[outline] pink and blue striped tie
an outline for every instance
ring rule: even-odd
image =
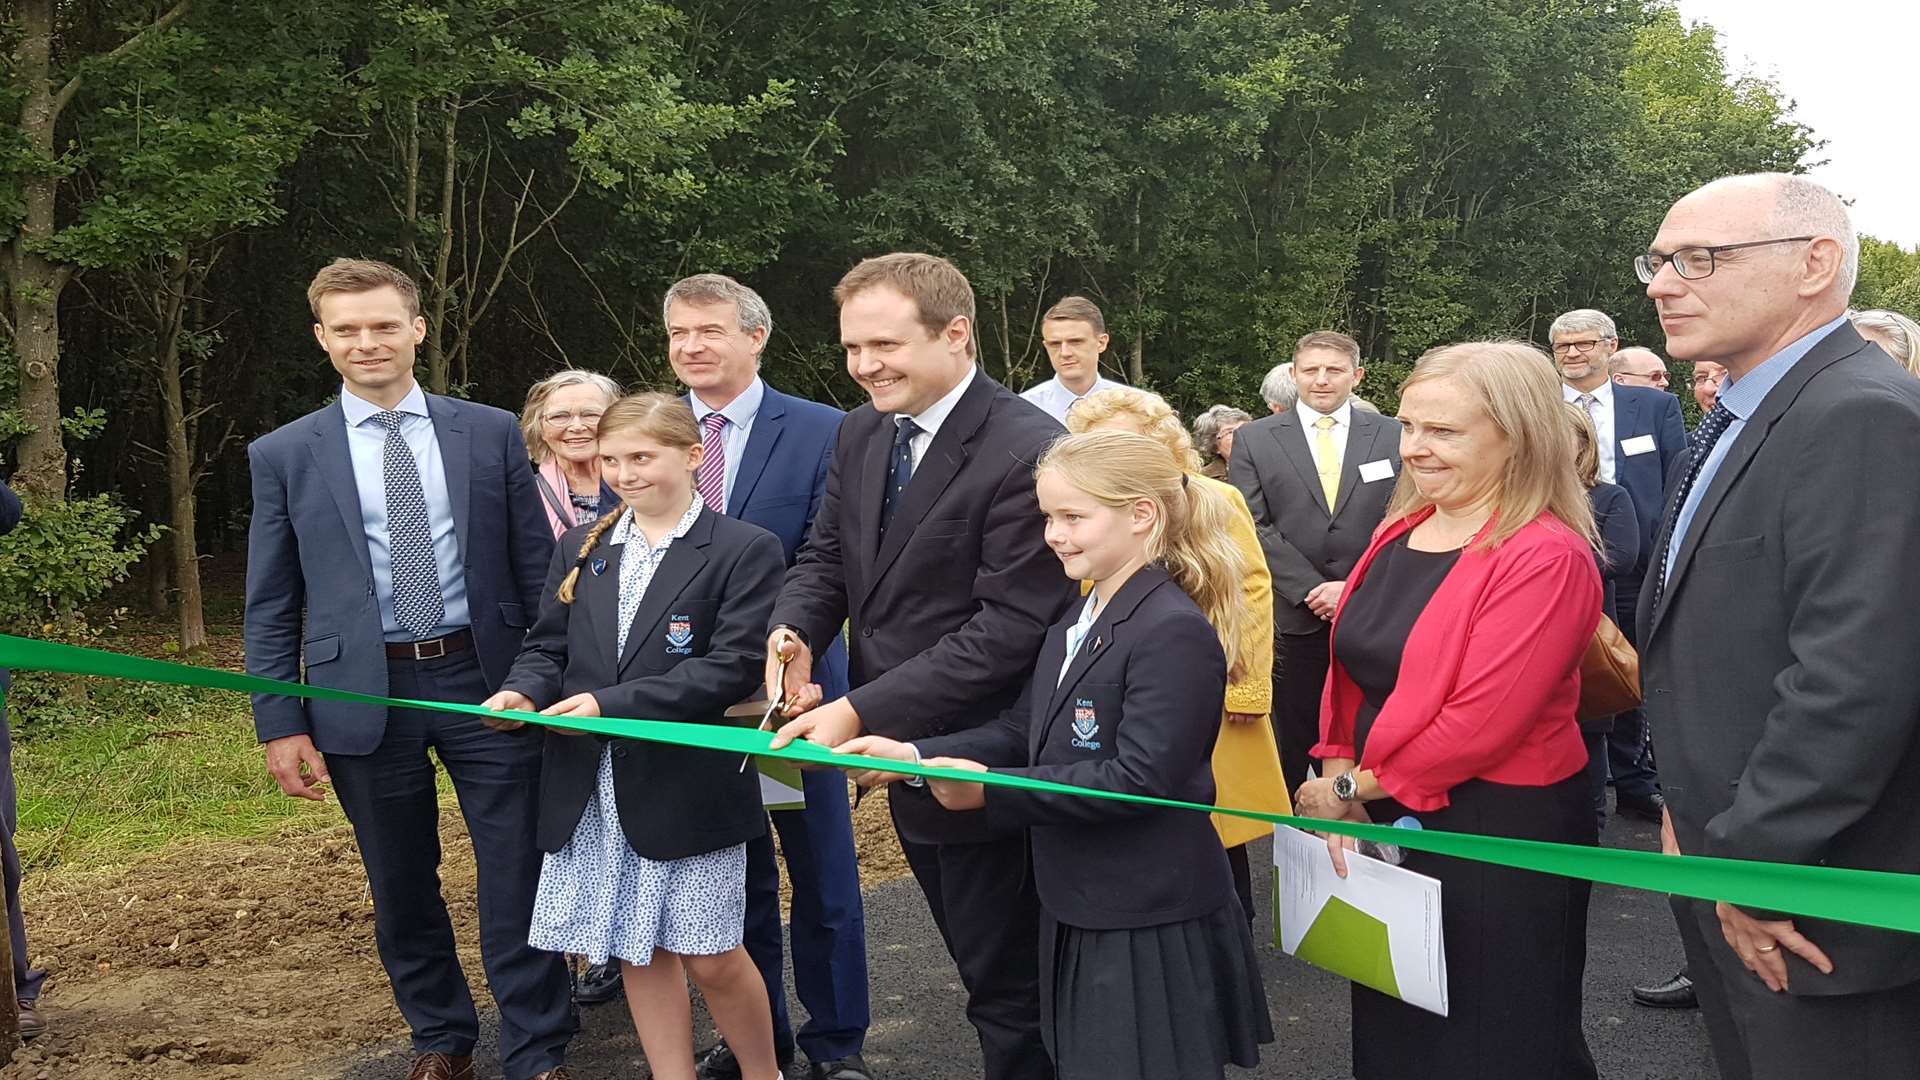
[[[702,419],[704,454],[697,476],[697,488],[706,506],[717,514],[725,514],[725,477],[726,463],[724,430],[728,420],[721,412],[712,412]]]

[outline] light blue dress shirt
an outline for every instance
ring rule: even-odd
[[[1847,320],[1842,316],[1796,340],[1737,380],[1729,373],[1723,382],[1717,399],[1734,417],[1713,447],[1680,510],[1670,539],[1666,562],[1666,573],[1669,580],[1680,547],[1702,500],[1721,464],[1746,423],[1771,391],[1811,349]]]
[[[723,408],[715,410],[702,401],[697,393],[689,394],[696,421],[703,423],[706,417],[716,411],[727,417],[728,422],[722,429],[725,451],[722,513],[732,514],[736,509],[732,498],[735,480],[750,436],[752,425],[764,398],[765,386],[757,374],[748,387]]]
[[[1086,395],[1076,395],[1062,383],[1057,376],[1036,385],[1021,393],[1021,397],[1041,408],[1063,425],[1072,406]],[[1093,386],[1087,391],[1087,395],[1108,389],[1126,389],[1124,384],[1097,375]]]
[[[440,637],[471,625],[462,563],[442,456],[423,392],[417,384],[394,410],[403,414],[400,431],[417,464],[425,498],[444,607],[443,621],[431,636]],[[394,614],[390,547],[383,462],[386,429],[370,419],[382,408],[357,396],[343,384],[340,400],[345,419],[350,453],[385,639],[390,642],[416,641],[412,633],[401,626]]]
[[[1062,682],[1092,626],[1096,620],[1098,601],[1097,593],[1090,590],[1077,621],[1068,628],[1065,639],[1066,653],[1056,679],[1056,688]]]

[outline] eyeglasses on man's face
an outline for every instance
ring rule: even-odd
[[[1709,277],[1715,272],[1717,255],[1738,250],[1789,243],[1807,242],[1817,238],[1812,236],[1796,236],[1721,245],[1684,247],[1671,252],[1651,250],[1635,259],[1635,269],[1640,282],[1651,284],[1662,268],[1671,265],[1682,279],[1699,280]]]
[[[1605,339],[1600,338],[1557,342],[1553,343],[1552,348],[1555,353],[1559,355],[1588,354]]]

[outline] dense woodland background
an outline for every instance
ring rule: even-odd
[[[1161,391],[1187,411],[1221,400],[1256,406],[1258,378],[1307,329],[1351,330],[1370,356],[1366,395],[1387,405],[1412,359],[1433,344],[1485,335],[1541,339],[1555,313],[1581,305],[1615,312],[1627,343],[1661,344],[1631,264],[1673,198],[1717,174],[1808,165],[1820,146],[1771,84],[1730,72],[1711,32],[1643,0],[79,0],[6,0],[0,170],[0,279],[8,354],[0,364],[0,466],[35,511],[0,551],[0,622],[84,636],[81,607],[130,571],[177,620],[183,648],[205,640],[197,557],[242,546],[248,509],[245,442],[327,401],[339,382],[312,340],[303,289],[315,267],[340,254],[389,258],[422,281],[430,333],[421,355],[428,388],[518,409],[528,383],[565,364],[597,369],[637,387],[668,379],[657,301],[667,283],[695,270],[727,271],[766,293],[777,320],[764,371],[781,388],[849,406],[861,400],[838,356],[830,284],[859,257],[905,247],[949,255],[970,275],[981,305],[977,332],[988,373],[1019,388],[1046,371],[1036,319],[1060,295],[1085,291],[1109,314],[1114,375]],[[1869,243],[1860,301],[1920,307],[1920,254]]]

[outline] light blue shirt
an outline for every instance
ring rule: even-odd
[[[1707,457],[1677,517],[1667,552],[1666,573],[1669,578],[1678,552],[1696,512],[1718,469],[1749,419],[1772,390],[1813,347],[1847,320],[1842,316],[1796,340],[1737,380],[1729,372],[1722,384],[1717,401],[1734,416]]]
[[[461,557],[442,456],[423,392],[417,384],[394,410],[403,414],[400,432],[417,464],[425,498],[444,607],[441,624],[429,637],[439,637],[471,625]],[[371,420],[382,408],[357,396],[343,384],[340,400],[345,419],[350,453],[385,639],[391,642],[413,642],[414,635],[400,625],[394,613],[390,547],[384,474],[384,447],[387,429]]]
[[[1056,687],[1064,680],[1064,676],[1070,667],[1086,637],[1095,621],[1098,604],[1097,592],[1090,590],[1079,617],[1075,624],[1068,628],[1065,639],[1066,653],[1056,679]]]
[[[715,410],[702,401],[696,392],[688,395],[697,421],[703,423],[706,417],[717,410],[729,421],[721,428],[725,453],[722,512],[731,513],[738,508],[733,505],[732,494],[740,463],[748,443],[752,425],[764,398],[765,386],[757,374],[748,387],[723,408]]]
[[[1076,395],[1062,383],[1057,376],[1032,387],[1021,393],[1021,397],[1041,408],[1063,425],[1072,406],[1087,395]],[[1096,380],[1086,394],[1111,389],[1124,389],[1125,385],[1097,375]]]

